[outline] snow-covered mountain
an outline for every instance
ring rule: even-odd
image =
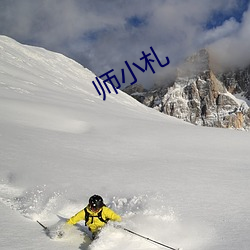
[[[178,68],[176,80],[171,86],[154,87],[148,91],[146,90],[138,91],[135,86],[129,86],[124,91],[128,93],[147,106],[152,107],[164,113],[181,119],[194,124],[212,127],[234,128],[241,129],[249,129],[250,125],[250,109],[247,103],[250,102],[247,98],[249,98],[250,83],[249,78],[249,69],[229,71],[223,73],[219,72],[214,69],[210,54],[206,48],[191,56]]]
[[[6,250],[21,249],[33,249],[132,250],[141,249],[145,250],[162,249],[160,246],[122,230],[109,225],[104,229],[97,240],[92,243],[84,235],[84,222],[68,230],[62,239],[49,239],[36,222],[37,218],[52,229],[59,220],[58,215],[67,218],[79,211],[87,204],[89,196],[96,193],[102,195],[106,204],[122,216],[123,220],[122,225],[131,230],[172,247],[181,247],[185,250],[210,250],[214,249],[227,250],[248,250],[250,245],[249,235],[250,201],[249,141],[250,135],[242,131],[214,129],[195,126],[165,115],[138,102],[123,92],[108,94],[105,103],[92,85],[95,75],[77,63],[62,55],[39,48],[22,45],[8,37],[0,36],[0,203],[1,221],[0,248]]]

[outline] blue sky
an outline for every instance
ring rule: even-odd
[[[239,0],[237,3],[236,7],[234,8],[229,12],[224,13],[223,10],[215,10],[215,11],[211,13],[211,19],[210,17],[206,25],[206,28],[209,29],[215,28],[222,25],[225,21],[233,17],[237,22],[241,23],[244,12],[246,12],[248,8],[249,2],[249,0]]]
[[[145,0],[54,0],[35,1],[30,0],[14,1],[0,0],[0,34],[9,36],[20,42],[43,47],[66,55],[76,60],[97,74],[100,75],[113,68],[119,78],[121,78],[121,69],[125,67],[125,61],[139,63],[142,52],[149,53],[152,45],[161,60],[168,56],[171,64],[165,68],[156,67],[156,75],[149,72],[136,72],[138,81],[147,86],[157,81],[168,78],[172,69],[185,58],[200,49],[206,47],[211,48],[212,51],[222,63],[226,64],[233,61],[237,64],[249,63],[250,17],[249,0]]]

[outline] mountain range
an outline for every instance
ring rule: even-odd
[[[243,68],[225,69],[221,70],[222,66],[218,67],[214,61],[208,49],[202,49],[186,59],[176,70],[176,76],[174,81],[170,84],[161,84],[155,85],[150,89],[145,89],[141,84],[133,85],[126,87],[123,91],[131,95],[140,102],[165,114],[176,117],[193,124],[212,127],[243,129],[247,130],[250,126],[250,111],[249,107],[250,99],[250,66]]]

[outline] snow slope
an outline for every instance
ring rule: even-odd
[[[199,127],[188,124],[145,107],[123,92],[108,94],[106,102],[99,97],[91,82],[96,76],[75,62],[61,55],[39,48],[22,45],[7,37],[0,36],[0,196],[1,225],[0,249],[81,249],[100,250],[109,249],[134,250],[141,249],[145,250],[162,249],[161,247],[109,225],[103,230],[98,240],[91,244],[84,234],[85,229],[83,223],[69,229],[63,239],[51,239],[45,235],[41,227],[36,223],[36,219],[53,228],[59,220],[58,215],[68,218],[84,207],[87,203],[89,196],[96,193],[102,195],[107,205],[113,209],[123,217],[123,226],[138,233],[173,247],[180,247],[186,250],[210,250],[214,249],[227,250],[235,249],[248,250],[250,246],[250,200],[250,182],[249,149],[250,136],[248,132]]]

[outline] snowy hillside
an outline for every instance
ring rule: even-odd
[[[139,249],[150,250],[164,248],[108,224],[99,237],[92,245],[84,234],[84,223],[69,230],[63,239],[49,239],[35,220],[39,220],[52,228],[59,220],[59,216],[67,218],[75,214],[87,204],[89,196],[96,193],[102,195],[106,204],[122,216],[124,227],[175,248],[180,247],[186,250],[210,250],[214,249],[227,250],[248,250],[250,246],[250,200],[250,165],[249,148],[250,136],[248,132],[197,127],[160,113],[144,106],[123,92],[108,94],[106,102],[99,97],[91,82],[96,76],[75,62],[61,55],[39,48],[22,45],[7,37],[0,36],[0,200],[1,224],[0,249],[30,249],[135,250]]]

